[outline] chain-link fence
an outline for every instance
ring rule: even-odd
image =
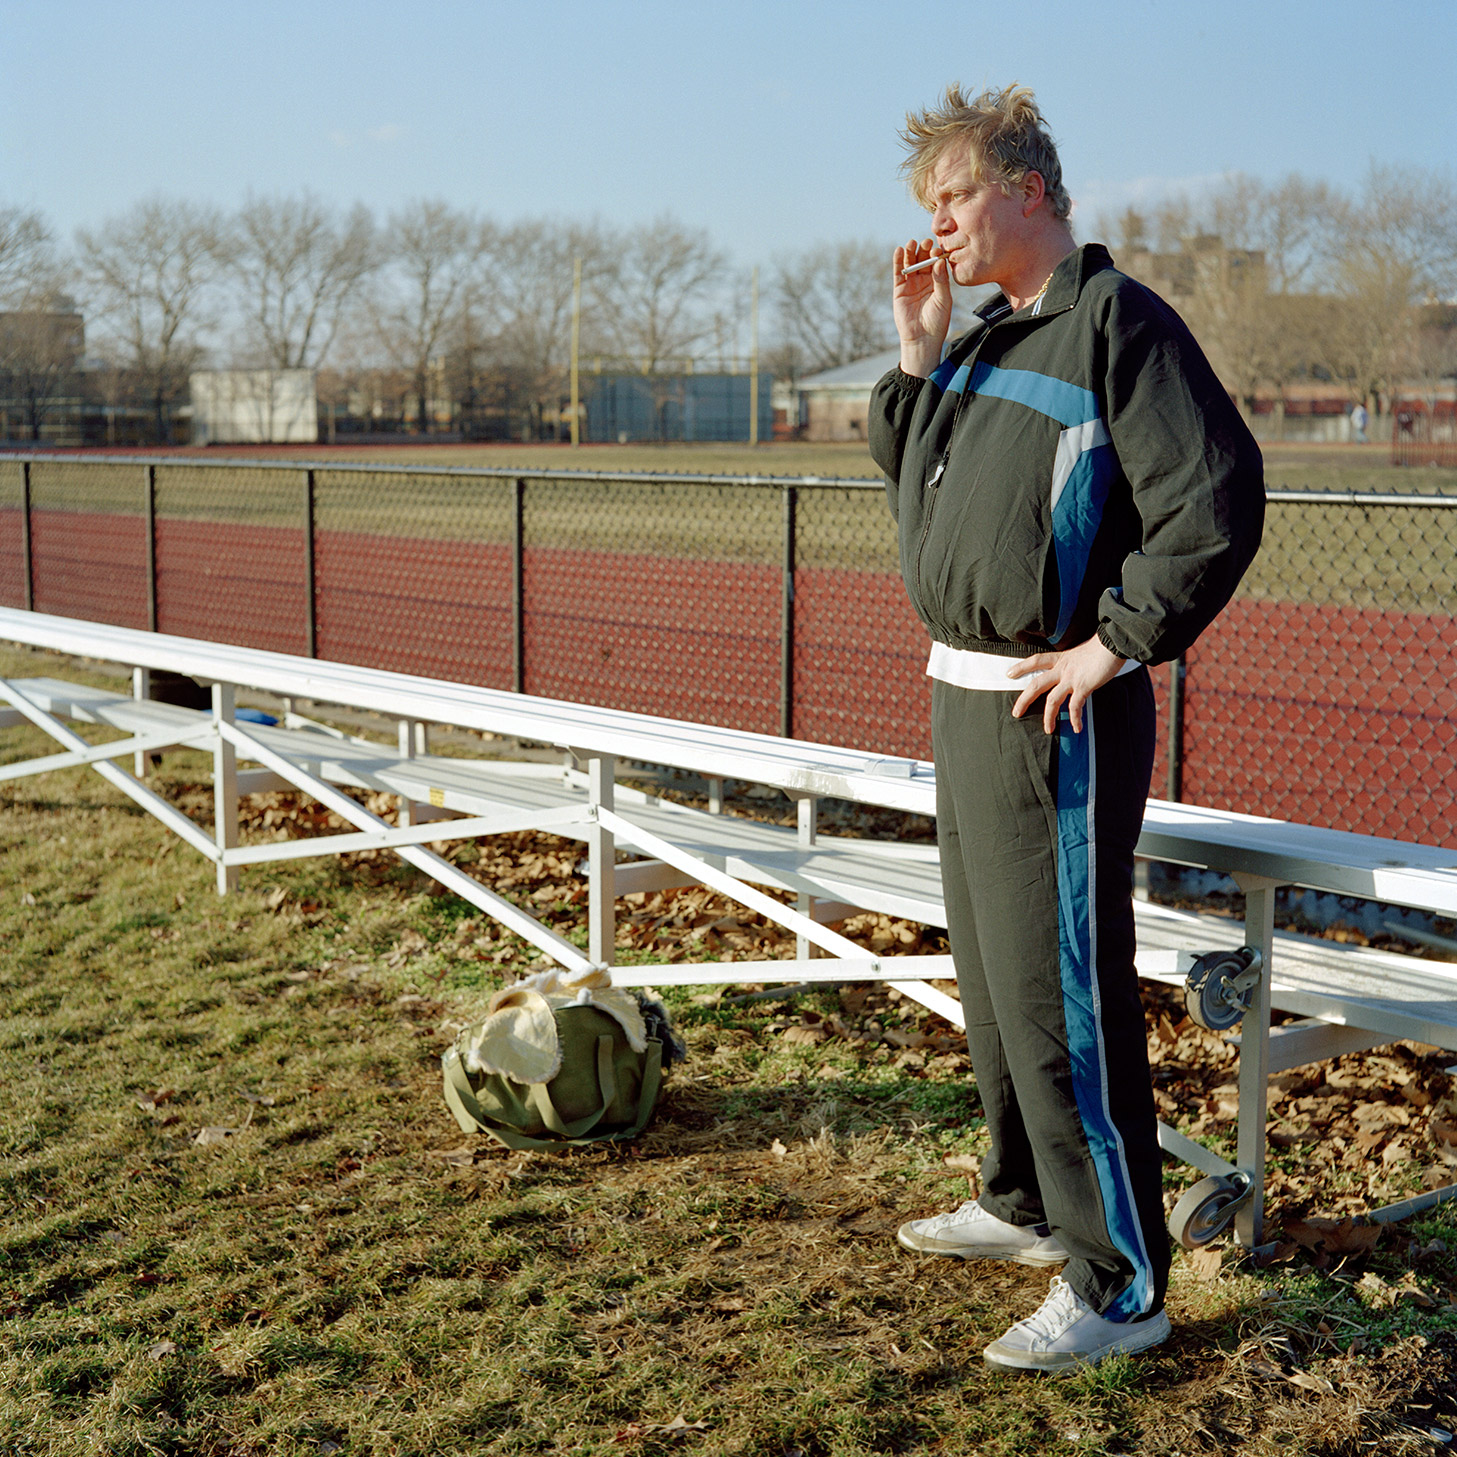
[[[0,459],[0,604],[877,751],[922,757],[930,754],[926,638],[900,586],[893,529],[878,482],[493,471],[473,469],[51,457]],[[1457,497],[1272,492],[1263,550],[1235,600],[1182,663],[1154,669],[1164,728],[1153,788],[1157,795],[1315,824],[1457,845]]]
[[[875,487],[799,489],[787,498],[797,507],[793,524],[794,575],[792,679],[786,732],[805,739],[871,748],[888,753],[929,758],[930,691],[925,669],[927,642],[926,631],[909,606],[900,576],[895,533],[879,483]]]
[[[1369,833],[1457,846],[1457,691],[1457,497],[1316,494],[1272,491],[1262,551],[1230,607],[1188,654],[1184,691],[1181,797],[1193,802]]]
[[[292,473],[252,471],[245,467],[224,467],[200,473],[155,467],[151,476],[150,533],[154,554],[153,587],[155,628],[163,633],[225,641],[298,655],[307,651],[306,600],[307,533],[299,483]],[[46,475],[67,471],[65,466],[48,465]]]
[[[511,480],[322,469],[303,475],[304,513],[312,512],[312,652],[323,658],[505,689],[513,687],[513,539],[516,504]]]
[[[110,462],[84,473],[37,464],[32,466],[22,490],[22,583],[34,610],[102,621],[140,629],[148,626],[148,559],[145,515],[139,513],[138,472]]]

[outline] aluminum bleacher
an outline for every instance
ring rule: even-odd
[[[960,1026],[960,1002],[932,982],[953,978],[949,956],[874,956],[828,925],[861,908],[943,925],[939,871],[933,847],[817,834],[817,801],[827,797],[933,816],[936,778],[929,763],[286,655],[0,608],[0,639],[133,667],[133,695],[46,678],[0,681],[0,726],[27,721],[53,737],[61,752],[3,765],[0,780],[87,763],[215,863],[220,893],[233,888],[242,867],[310,855],[387,847],[570,969],[612,961],[618,895],[703,883],[796,933],[794,959],[630,968],[615,974],[620,985],[885,980]],[[1245,923],[1138,904],[1139,974],[1186,987],[1192,1014],[1207,1026],[1232,1031],[1242,1020],[1238,1145],[1232,1165],[1171,1128],[1160,1126],[1164,1147],[1207,1174],[1176,1207],[1170,1228],[1188,1245],[1206,1242],[1231,1223],[1244,1245],[1260,1245],[1267,1078],[1275,1070],[1406,1037],[1457,1050],[1457,967],[1275,933],[1274,894],[1281,885],[1299,885],[1457,916],[1457,855],[1447,850],[1153,800],[1138,849],[1142,856],[1230,873],[1245,892]],[[429,848],[431,843],[533,828],[583,840],[589,856],[589,945],[587,954]],[[631,760],[772,786],[798,801],[797,830],[694,809],[616,783],[618,763]],[[238,839],[238,796],[288,786],[307,793],[355,827],[353,832],[244,846]],[[117,763],[181,744],[213,756],[215,827],[208,833]],[[234,704],[238,687],[385,715],[401,725],[394,745],[352,737],[290,712],[274,727],[239,720]],[[419,725],[445,725],[562,747],[574,766],[429,754]],[[148,672],[180,672],[212,685],[210,712],[157,703],[146,696]],[[401,823],[391,826],[344,791],[353,787],[398,796]],[[123,737],[94,747],[70,723],[103,724]],[[1435,1190],[1378,1215],[1395,1218],[1457,1192]],[[1299,1019],[1272,1027],[1272,1008]]]

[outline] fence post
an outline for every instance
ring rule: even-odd
[[[147,600],[148,630],[154,632],[158,631],[158,609],[156,543],[156,464],[149,464],[144,467],[144,507],[146,542]]]
[[[525,693],[524,592],[524,511],[525,479],[518,477],[513,482],[512,526],[512,688],[516,693]]]
[[[34,582],[31,525],[31,462],[21,461],[22,502],[21,519],[24,586],[24,606],[27,611],[34,611]]]
[[[1166,798],[1174,803],[1180,801],[1182,796],[1183,744],[1186,662],[1182,655],[1169,663],[1168,746]]]
[[[316,483],[314,470],[305,470],[305,520],[304,524],[306,621],[306,657],[317,658],[315,532]]]
[[[795,586],[797,531],[797,487],[788,484],[783,491],[783,544],[781,634],[780,735],[786,738],[793,737],[794,723],[794,649],[795,627]]]

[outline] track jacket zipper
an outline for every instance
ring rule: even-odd
[[[922,574],[922,559],[939,493],[938,488],[948,464],[961,414],[968,400],[975,393],[971,388],[970,374],[985,342],[995,325],[991,320],[983,320],[984,328],[962,366],[968,368],[968,378],[955,407],[951,426],[946,439],[946,445],[932,474],[926,483],[922,530],[915,561],[915,585],[917,598],[924,601],[924,584]]]

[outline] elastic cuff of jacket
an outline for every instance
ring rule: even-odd
[[[920,389],[927,381],[927,377],[916,376],[909,374],[898,365],[892,371],[891,382],[894,388],[907,395],[914,393]]]
[[[1096,635],[1099,642],[1117,657],[1127,660],[1136,656],[1111,638],[1107,633],[1105,625],[1099,625]]]

